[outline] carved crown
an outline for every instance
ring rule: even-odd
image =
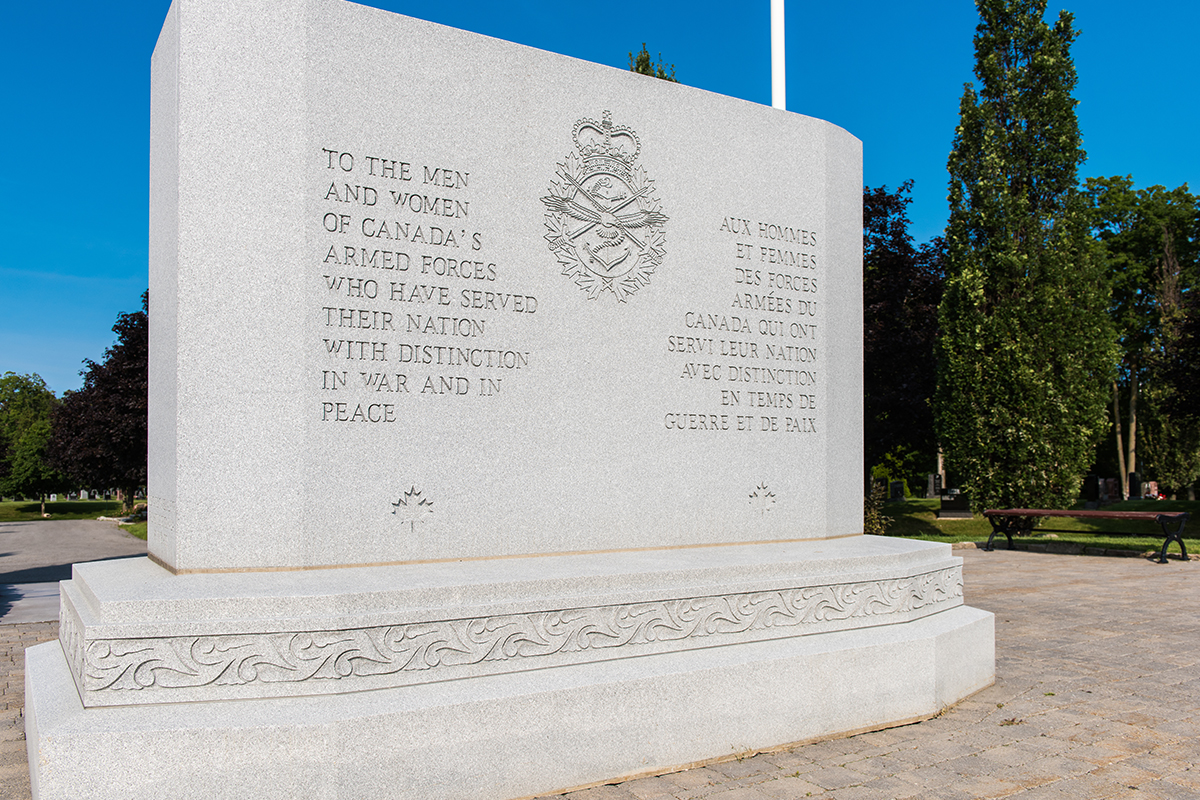
[[[635,133],[626,127],[613,127],[611,112],[606,110],[601,123],[587,118],[576,123],[573,136],[577,147],[583,157],[585,171],[592,172],[611,169],[620,174],[627,175],[634,164],[640,151],[640,143]]]

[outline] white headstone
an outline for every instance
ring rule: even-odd
[[[862,536],[861,143],[832,124],[335,0],[175,0],[152,59],[149,559],[80,565],[64,587],[60,643],[30,650],[27,729],[38,796],[177,796],[200,784],[216,796],[291,797],[324,785],[362,797],[518,797],[931,714],[992,681],[991,616],[961,605],[961,563],[946,546]]]

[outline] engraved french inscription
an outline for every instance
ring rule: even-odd
[[[683,312],[675,330],[666,337],[666,351],[681,384],[704,388],[688,408],[669,409],[662,420],[667,430],[706,432],[737,432],[765,434],[815,434],[821,431],[822,400],[819,290],[823,283],[818,231],[804,226],[755,219],[750,215],[727,214],[714,226],[721,241],[728,243],[728,283],[713,285],[714,293],[729,299]]]

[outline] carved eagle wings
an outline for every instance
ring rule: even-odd
[[[588,208],[570,199],[550,196],[542,198],[547,207],[556,212],[565,214],[575,219],[609,228],[616,226],[631,228],[637,228],[664,223],[668,218],[661,213],[653,210],[647,211],[639,210],[626,214],[614,214]]]

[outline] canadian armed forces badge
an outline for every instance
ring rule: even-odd
[[[632,129],[613,126],[610,111],[605,111],[601,123],[586,118],[575,123],[573,137],[578,151],[558,164],[557,181],[551,181],[549,196],[541,198],[548,211],[545,217],[546,239],[566,275],[587,292],[589,299],[595,299],[608,290],[621,302],[649,282],[649,277],[661,263],[665,252],[664,225],[669,219],[661,212],[652,181],[637,161],[641,144]]]

